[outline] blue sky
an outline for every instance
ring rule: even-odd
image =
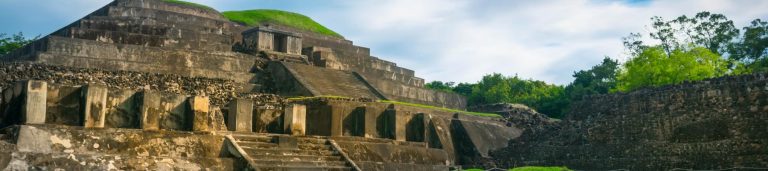
[[[701,10],[724,14],[741,28],[754,18],[768,19],[768,0],[677,0],[661,1],[639,0],[548,0],[544,1],[470,0],[249,0],[188,0],[214,7],[220,11],[254,9],[277,9],[301,13],[338,32],[359,46],[371,47],[372,55],[395,62],[401,66],[415,70],[417,75],[430,81],[435,80],[463,82],[475,82],[485,74],[493,72],[541,80],[558,84],[568,84],[574,71],[588,68],[599,63],[605,55],[623,61],[627,58],[621,44],[621,38],[631,32],[640,32],[646,34],[649,18],[653,16],[671,18],[681,15],[693,15]],[[80,18],[110,2],[109,0],[0,0],[0,33],[13,33],[21,31],[28,35],[48,34]]]

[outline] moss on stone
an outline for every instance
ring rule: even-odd
[[[267,9],[254,9],[256,10],[233,11],[227,11],[223,12],[223,15],[233,22],[237,22],[249,26],[254,26],[266,23],[272,23],[291,27],[333,37],[344,38],[341,35],[329,29],[306,16],[296,13],[284,11]]]
[[[218,11],[213,8],[205,5],[190,2],[178,0],[163,0],[163,2],[175,4],[188,6],[205,9],[215,11]]]
[[[502,117],[499,115],[494,113],[490,113],[472,112],[453,109],[441,107],[427,105],[411,103],[387,100],[379,100],[379,102],[385,103],[389,103],[399,105],[411,106],[416,107],[445,111],[471,115],[487,117]]]
[[[511,171],[572,171],[566,167],[549,167],[531,166],[527,166],[525,167],[521,167],[510,169],[508,170]]]
[[[520,167],[516,168],[508,169],[508,171],[573,171],[565,167],[549,167],[531,166],[527,166],[525,167]],[[482,169],[472,168],[474,169],[467,169],[462,171],[485,171]]]

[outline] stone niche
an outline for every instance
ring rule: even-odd
[[[250,53],[256,53],[261,51],[274,52],[278,52],[293,55],[301,55],[302,49],[302,35],[298,33],[287,32],[273,29],[268,27],[258,27],[253,29],[246,31],[242,33],[243,37],[243,44],[244,50]]]

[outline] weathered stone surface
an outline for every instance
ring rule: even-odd
[[[204,96],[196,96],[190,97],[190,101],[189,103],[191,108],[192,120],[192,131],[211,131],[211,127],[210,127],[209,123],[212,122],[210,118],[210,105],[209,98]]]
[[[283,133],[283,126],[282,128],[283,120],[282,118],[283,114],[283,109],[270,109],[262,106],[257,108],[254,114],[252,124],[253,122],[253,132],[264,133]]]
[[[306,135],[306,126],[307,108],[305,105],[297,104],[292,104],[286,108],[284,116],[284,132],[288,134],[295,135]]]
[[[24,91],[24,100],[23,109],[21,112],[23,117],[23,123],[28,124],[41,124],[45,123],[46,119],[46,114],[47,108],[46,104],[47,96],[47,83],[43,81],[35,80],[31,80],[22,82],[24,88],[23,93]]]
[[[0,87],[12,87],[16,81],[20,81],[34,79],[62,85],[75,86],[79,86],[87,84],[95,84],[104,85],[111,89],[150,90],[166,93],[171,93],[195,95],[205,95],[210,97],[212,104],[219,105],[225,105],[230,98],[246,97],[262,94],[244,93],[232,93],[241,88],[243,85],[233,81],[218,79],[209,79],[197,77],[185,77],[177,75],[145,73],[140,72],[120,71],[111,71],[95,69],[84,69],[50,65],[40,64],[16,63],[0,63]],[[257,99],[267,101],[280,101],[280,98],[273,95],[266,95],[263,97],[256,97]]]
[[[142,99],[140,99],[141,93],[136,91],[121,89],[110,89],[108,94],[107,105],[107,110],[105,127],[112,128],[141,128],[140,124],[141,120],[141,110],[140,108]]]
[[[768,132],[759,130],[768,130],[768,116],[765,111],[768,80],[763,74],[720,78],[631,92],[590,97],[574,104],[571,112],[563,122],[538,129],[527,131],[519,138],[510,142],[508,148],[493,152],[492,156],[503,166],[536,165],[566,165],[570,168],[584,170],[604,170],[619,169],[642,170],[667,170],[677,168],[685,168],[706,170],[745,167],[765,168],[768,164],[765,159],[768,149]]]
[[[159,93],[151,91],[145,91],[141,93],[140,113],[141,111],[141,128],[145,130],[160,130],[160,116],[162,115],[161,96]]]
[[[228,123],[229,123],[228,127],[230,131],[247,132],[252,132],[253,124],[252,124],[254,119],[253,116],[254,111],[253,104],[254,102],[248,99],[235,99],[230,102],[229,106]]]
[[[107,88],[102,86],[96,85],[87,85],[82,88],[83,111],[84,127],[97,128],[104,128],[105,124],[107,110],[107,100],[108,92]]]

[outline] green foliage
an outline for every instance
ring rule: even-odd
[[[509,169],[507,170],[511,171],[573,171],[565,167],[551,167],[531,166],[527,166],[525,167],[521,167]],[[472,168],[474,169],[467,169],[463,171],[485,171],[482,169]]]
[[[507,103],[517,103],[524,104],[552,117],[557,118],[562,117],[562,110],[564,106],[567,106],[568,100],[565,96],[564,89],[562,86],[548,84],[542,81],[534,80],[523,80],[516,76],[512,77],[507,77],[497,73],[484,76],[482,80],[473,86],[469,98],[469,105],[476,105],[498,103],[504,102]]]
[[[278,24],[305,30],[325,35],[341,38],[343,38],[341,35],[329,29],[306,16],[300,14],[278,10],[260,9],[255,10],[235,11],[229,11],[223,12],[223,15],[232,21],[240,23],[249,26],[254,26],[265,23],[271,23]]]
[[[379,100],[378,102],[394,104],[399,105],[411,106],[416,107],[431,109],[440,110],[444,111],[451,112],[466,114],[478,116],[489,117],[501,117],[500,115],[493,113],[492,113],[471,112],[459,110],[441,107],[419,104],[404,102],[385,100]]]
[[[745,64],[742,66],[738,66],[735,68],[744,70],[746,72],[764,72],[768,71],[768,50],[765,49],[768,48],[768,23],[759,19],[751,21],[751,25],[743,28],[744,33],[739,41],[735,42],[728,47],[728,51],[730,54],[730,59],[740,61]]]
[[[19,32],[19,33],[12,35],[9,37],[6,35],[8,34],[0,33],[0,56],[3,55],[7,54],[28,44],[33,42],[34,41],[40,37],[38,36],[32,39],[28,39],[24,37],[23,33]]]
[[[508,170],[511,171],[571,171],[573,170],[566,168],[568,167],[547,167],[531,166],[527,166],[525,167],[521,167],[510,169]]]
[[[689,17],[685,15],[680,16],[673,20],[666,21],[662,17],[656,16],[651,18],[652,23],[650,37],[661,42],[659,46],[669,55],[675,50],[692,44],[696,46],[705,47],[715,54],[722,55],[732,40],[739,35],[739,30],[734,25],[732,21],[722,14],[715,14],[705,11],[697,13],[694,17]],[[643,45],[639,38],[642,37],[637,33],[631,33],[630,36],[624,39],[624,45],[632,52],[639,52],[650,46]]]
[[[432,82],[425,84],[425,88],[441,91],[448,92],[453,92],[453,90],[455,83],[453,82],[447,82],[443,83],[442,81],[432,81]]]
[[[643,87],[652,87],[670,84],[676,84],[685,81],[691,81],[723,76],[728,72],[727,62],[718,55],[702,47],[694,47],[689,49],[675,49],[668,56],[665,52],[663,46],[655,46],[646,49],[638,56],[631,59],[624,64],[624,70],[618,74],[618,84],[616,90],[621,91],[628,91]]]
[[[163,0],[163,2],[175,4],[188,6],[205,9],[209,10],[216,11],[214,8],[204,5],[190,2],[179,0]]]
[[[589,70],[584,70],[575,72],[573,76],[576,79],[566,87],[566,91],[570,98],[574,99],[578,99],[586,95],[601,94],[609,93],[612,88],[613,90],[616,86],[616,73],[619,68],[619,62],[608,57],[605,57],[602,63],[598,65],[594,66]]]

